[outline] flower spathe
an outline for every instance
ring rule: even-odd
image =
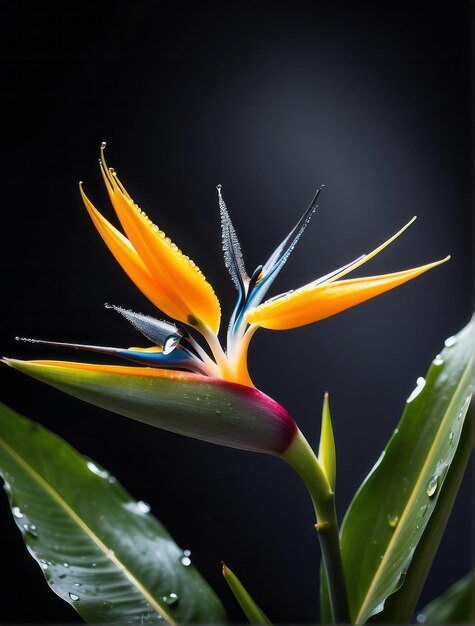
[[[133,200],[114,170],[106,166],[103,143],[101,150],[100,169],[114,210],[125,234],[110,223],[96,208],[80,185],[80,192],[87,210],[100,235],[124,271],[149,300],[174,322],[166,321],[110,305],[141,333],[152,345],[146,348],[121,348],[29,340],[36,343],[77,348],[111,355],[132,361],[140,367],[104,366],[71,362],[6,360],[9,365],[85,400],[114,411],[185,435],[236,447],[281,454],[290,446],[299,431],[285,409],[255,389],[247,369],[247,352],[251,338],[259,327],[280,330],[302,326],[341,312],[413,279],[449,258],[412,269],[385,275],[341,280],[347,274],[370,260],[402,234],[415,218],[373,251],[300,288],[266,300],[266,294],[300,238],[316,209],[321,187],[298,222],[264,263],[248,274],[237,235],[222,196],[221,185],[217,186],[225,264],[238,291],[237,302],[229,322],[225,348],[218,338],[221,316],[219,301],[211,285],[192,260],[182,252]],[[207,399],[200,405],[199,418],[180,418],[179,408],[190,407],[187,396],[197,391]],[[238,409],[227,410],[225,395],[235,396],[241,397],[241,413],[237,419]],[[207,345],[203,347],[197,339],[198,332]],[[256,426],[262,419],[262,429]]]

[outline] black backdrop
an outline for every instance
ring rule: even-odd
[[[107,139],[109,163],[120,172],[140,204],[204,270],[229,314],[235,292],[221,260],[215,185],[221,182],[250,266],[261,263],[307,204],[317,184],[326,183],[318,214],[279,279],[280,291],[300,285],[373,247],[416,213],[420,219],[402,239],[364,271],[371,273],[400,270],[452,253],[451,262],[410,284],[348,312],[307,328],[281,333],[259,332],[252,345],[250,367],[257,385],[289,409],[311,441],[317,441],[322,393],[330,390],[338,451],[338,503],[340,516],[392,432],[411,389],[447,337],[468,321],[472,305],[471,253],[472,243],[471,27],[468,2],[440,9],[432,3],[345,5],[341,3],[265,1],[253,3],[119,2],[49,2],[2,6],[1,152],[2,354],[27,358],[62,358],[58,353],[14,342],[15,335],[114,345],[134,345],[138,338],[124,322],[102,307],[105,300],[151,314],[154,309],[120,271],[92,226],[79,199],[77,183],[81,178],[98,205],[110,216],[97,165],[99,142]],[[233,567],[265,610],[276,622],[316,620],[317,546],[308,494],[286,466],[268,457],[226,449],[172,435],[93,408],[4,368],[2,374],[2,400],[59,434],[114,473],[135,497],[146,500],[180,545],[192,549],[194,562],[222,596],[233,619],[243,619],[220,576],[221,559]],[[36,564],[27,556],[3,496],[0,500],[1,555],[0,619],[10,621],[78,621],[74,611],[50,593]],[[465,483],[422,600],[427,601],[464,573],[470,565],[471,485]]]

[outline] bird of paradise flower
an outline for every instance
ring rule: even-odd
[[[299,288],[265,300],[266,294],[298,242],[316,209],[321,187],[297,223],[264,263],[249,274],[246,270],[238,238],[223,199],[221,185],[217,186],[225,264],[237,289],[238,297],[228,325],[225,348],[218,337],[221,315],[219,299],[201,271],[134,202],[114,170],[106,165],[103,142],[101,148],[100,169],[110,198],[125,235],[116,228],[97,210],[80,185],[80,193],[93,223],[123,270],[149,300],[174,321],[164,321],[114,305],[105,305],[122,315],[153,345],[147,348],[121,348],[27,339],[22,340],[45,345],[77,348],[114,356],[134,362],[135,366],[103,365],[62,361],[3,359],[6,364],[72,395],[117,413],[173,432],[232,447],[271,454],[283,459],[297,471],[309,491],[314,505],[334,622],[350,622],[340,550],[334,497],[336,464],[335,448],[327,395],[323,407],[320,446],[317,456],[289,413],[274,400],[255,388],[248,371],[247,356],[250,341],[258,328],[284,330],[310,324],[341,312],[405,283],[446,261],[449,257],[415,268],[389,274],[350,279],[346,275],[371,260],[402,234],[414,222],[414,217],[397,232],[374,250]],[[197,340],[199,334],[207,347]]]
[[[225,348],[218,337],[221,317],[220,303],[212,287],[196,264],[178,248],[133,200],[113,168],[106,166],[104,141],[101,146],[100,170],[111,201],[126,237],[97,210],[80,185],[80,192],[87,210],[99,233],[118,262],[129,277],[148,299],[175,322],[161,320],[113,305],[105,304],[119,313],[154,345],[148,348],[120,348],[27,339],[22,340],[54,346],[72,347],[111,355],[129,360],[145,367],[126,367],[55,361],[36,361],[24,362],[6,358],[8,364],[23,370],[30,363],[28,373],[39,376],[41,370],[54,369],[77,373],[110,374],[128,376],[161,377],[170,381],[183,381],[188,378],[186,372],[206,377],[215,384],[224,381],[248,387],[248,393],[255,389],[247,368],[247,355],[250,341],[258,328],[284,330],[310,324],[341,312],[398,286],[447,261],[449,257],[414,268],[389,274],[352,279],[342,278],[372,259],[400,236],[415,221],[415,216],[397,232],[374,250],[303,286],[265,300],[266,294],[295,247],[317,208],[317,203],[322,187],[318,189],[308,207],[296,224],[265,262],[248,275],[238,238],[222,195],[221,184],[217,188],[221,220],[224,260],[238,293],[237,301],[229,322]],[[296,429],[292,428],[279,447],[289,445]],[[193,334],[196,330],[207,344],[208,350],[204,349]],[[275,412],[278,405],[266,397]],[[231,438],[226,445],[234,445]]]

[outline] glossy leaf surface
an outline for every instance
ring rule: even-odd
[[[427,605],[418,616],[419,623],[436,624],[473,624],[475,620],[475,582],[473,572],[465,576],[450,587],[447,591]]]
[[[365,623],[371,616],[382,612],[387,598],[401,586],[418,544],[437,505],[448,470],[457,449],[470,400],[474,326],[473,321],[457,335],[447,340],[445,349],[434,360],[425,380],[421,379],[408,400],[400,422],[381,457],[360,488],[349,508],[342,526],[341,535],[342,558],[346,576],[352,620],[356,623]],[[328,614],[324,594],[322,605],[323,619]]]
[[[403,584],[398,591],[390,596],[385,605],[383,612],[375,616],[374,621],[381,623],[409,623],[416,609],[417,603],[446,527],[448,521],[473,448],[474,438],[473,407],[474,403],[472,398],[471,409],[465,420],[458,448],[443,484],[438,501],[415,552]]]
[[[150,514],[148,504],[134,501],[107,471],[78,453],[69,444],[39,425],[0,404],[0,472],[11,504],[13,516],[30,553],[42,568],[47,581],[55,593],[74,607],[87,622],[123,624],[128,623],[154,624],[197,623],[222,623],[226,621],[225,613],[217,597],[193,566],[189,557],[175,543],[163,526]]]

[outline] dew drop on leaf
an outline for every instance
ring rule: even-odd
[[[388,516],[388,525],[393,528],[395,528],[397,525],[399,521],[399,517],[398,515],[390,514]]]
[[[106,478],[108,479],[110,475],[108,471],[100,469],[96,464],[91,461],[87,461],[87,466],[90,471],[95,474],[101,477],[102,478]]]
[[[438,488],[439,479],[438,475],[434,475],[428,483],[426,488],[426,492],[429,497],[433,497],[436,493]]]
[[[445,347],[447,347],[448,348],[454,346],[457,340],[454,336],[450,336],[452,337],[447,338],[444,343]]]
[[[181,559],[181,564],[186,567],[188,567],[190,566],[192,562],[190,556],[191,558],[191,551],[187,549],[183,551],[183,555]]]
[[[169,606],[174,606],[178,603],[179,599],[178,595],[173,592],[169,594],[162,597],[162,600]]]
[[[19,507],[15,506],[12,508],[12,512],[15,517],[19,519],[23,518],[23,514],[20,509]]]
[[[79,600],[80,598],[77,594],[70,592],[69,591],[69,596],[71,600],[75,602]]]
[[[149,504],[143,501],[139,501],[136,503],[136,507],[139,512],[145,514],[150,512],[151,508]]]
[[[23,526],[25,532],[32,537],[37,538],[38,535],[36,531],[36,527],[35,525],[25,524]]]

